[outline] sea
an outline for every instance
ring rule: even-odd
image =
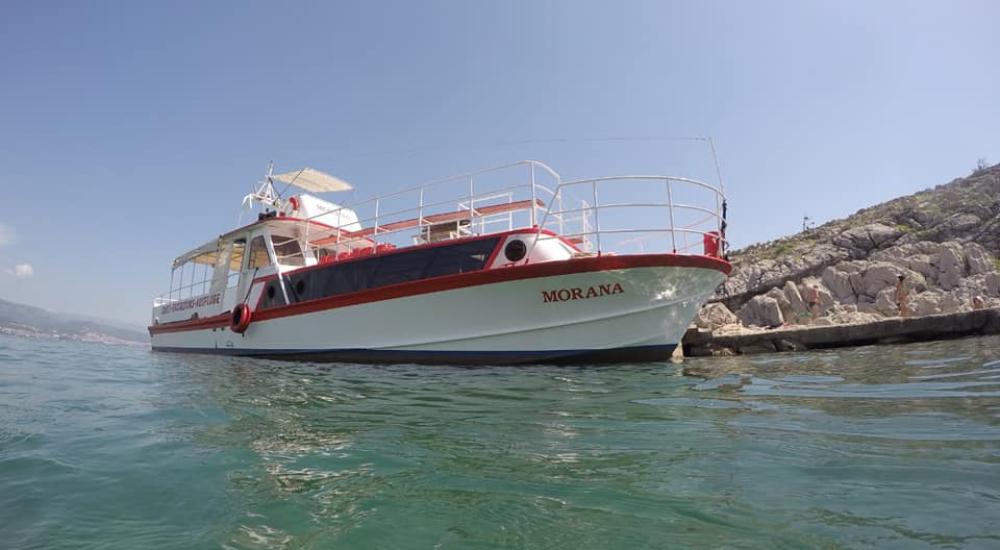
[[[295,363],[151,352],[146,348],[0,337],[0,549],[230,548],[234,549],[365,548],[403,549],[532,548],[544,549],[729,548],[1000,548],[1000,338],[992,337],[840,350],[619,365],[461,367]]]

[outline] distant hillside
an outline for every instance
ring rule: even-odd
[[[119,344],[148,343],[149,337],[144,333],[88,319],[83,319],[78,316],[51,312],[43,309],[0,299],[0,333],[28,337],[62,339]]]
[[[990,306],[1000,303],[997,287],[1000,282],[1000,195],[1000,165],[978,169],[967,177],[863,209],[850,216],[782,239],[750,246],[732,253],[733,273],[714,298],[729,308],[745,325],[776,326],[814,315],[803,311],[803,304],[822,300],[821,314],[831,322],[855,322],[870,317],[898,315],[895,295],[898,276],[905,277],[913,314],[940,313],[970,309],[975,301]]]

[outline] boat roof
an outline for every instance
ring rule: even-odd
[[[266,226],[272,229],[288,229],[292,231],[301,230],[302,224],[306,223],[310,224],[310,234],[320,238],[327,238],[337,233],[337,229],[316,221],[290,217],[271,217],[251,223],[223,234],[218,237],[180,255],[173,260],[172,268],[176,268],[187,262],[193,261],[198,264],[214,265],[216,263],[217,255],[221,243],[228,241],[253,227],[260,226]]]
[[[306,167],[301,169],[274,175],[273,174],[272,179],[295,186],[307,191],[318,193],[344,191],[353,189],[352,185],[338,178],[315,169]]]

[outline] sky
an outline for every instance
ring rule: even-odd
[[[472,169],[528,158],[546,161],[566,177],[648,172],[715,178],[704,143],[674,138],[712,136],[717,147],[730,208],[729,236],[736,247],[797,232],[805,215],[819,223],[848,215],[861,208],[967,175],[980,159],[1000,162],[1000,74],[998,70],[1000,3],[992,1],[686,1],[633,1],[223,2],[8,2],[0,8],[0,160],[4,206],[0,213],[0,298],[145,326],[152,296],[167,290],[171,258],[236,226],[240,200],[273,159],[279,170],[311,166],[351,181],[365,197]]]

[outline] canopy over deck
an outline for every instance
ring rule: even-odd
[[[276,217],[264,219],[226,233],[175,258],[172,265],[174,269],[188,262],[199,264],[214,265],[217,261],[219,252],[225,243],[245,234],[247,229],[257,226],[266,226],[270,228],[272,234],[295,237],[305,236],[306,226],[309,226],[309,235],[327,239],[333,238],[331,242],[336,240],[337,229],[315,221]],[[359,237],[351,232],[343,229],[343,234],[351,234],[354,239]]]
[[[210,241],[175,258],[172,265],[174,269],[188,262],[192,261],[199,264],[215,265],[221,239],[217,239]]]
[[[344,191],[353,189],[352,185],[336,177],[314,169],[306,167],[302,169],[278,174],[272,176],[273,179],[279,181],[298,187],[304,190],[318,193]]]

